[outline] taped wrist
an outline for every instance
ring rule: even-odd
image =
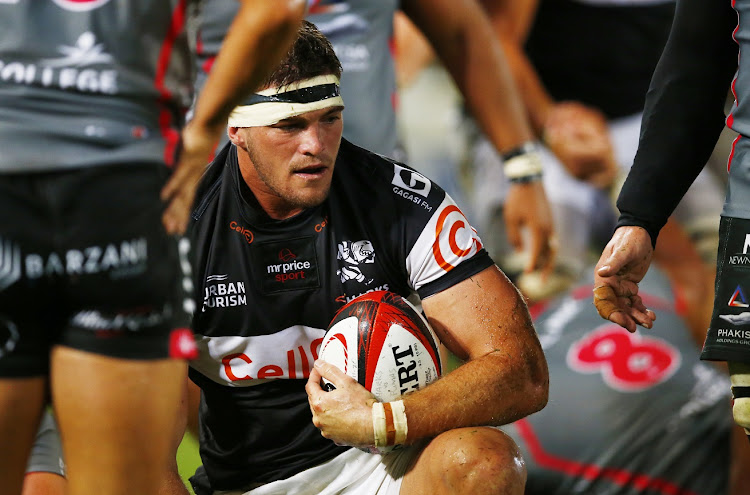
[[[750,430],[750,374],[743,374],[738,373],[729,375],[732,385],[733,403],[733,415],[735,423],[742,427],[747,431]]]
[[[372,416],[375,447],[387,447],[405,443],[408,431],[407,420],[403,400],[393,402],[381,403],[379,402],[372,405]]]
[[[503,166],[505,175],[511,183],[525,183],[541,179],[543,170],[541,156],[539,152],[538,147],[534,142],[526,142],[520,146],[502,154]]]

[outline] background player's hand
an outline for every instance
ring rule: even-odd
[[[637,323],[646,328],[651,328],[656,317],[652,310],[647,309],[638,293],[638,284],[646,273],[650,265],[653,253],[650,235],[642,227],[627,226],[618,228],[604,250],[595,268],[594,303],[600,316],[613,322],[634,333]]]
[[[166,231],[171,234],[182,234],[186,229],[193,203],[198,182],[210,160],[223,128],[211,129],[201,127],[193,122],[186,125],[182,133],[180,156],[174,172],[161,191],[161,199],[167,203],[162,219]]]
[[[577,102],[562,102],[554,105],[550,110],[545,123],[544,132],[544,142],[563,164],[570,174],[599,188],[606,189],[612,185],[619,171],[614,155],[606,119],[600,111]]]
[[[527,264],[525,268],[526,273],[537,269],[547,274],[554,266],[556,247],[553,232],[552,217],[541,180],[537,180],[532,182],[511,184],[503,211],[506,227],[508,240],[517,252],[527,248],[529,254]],[[525,247],[522,233],[523,228],[529,232],[529,246]]]
[[[323,437],[333,440],[336,444],[360,447],[368,447],[374,445],[374,434],[372,420],[372,406],[377,400],[373,394],[368,391],[355,380],[344,373],[339,368],[321,360],[316,360],[307,383],[306,388],[314,425],[319,428]],[[321,387],[321,378],[325,378],[334,384],[337,389],[326,392]]]

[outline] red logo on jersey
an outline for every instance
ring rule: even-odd
[[[279,253],[278,257],[281,261],[288,262],[294,259],[296,259],[297,256],[289,249],[287,248],[283,248]]]
[[[667,380],[677,369],[681,362],[681,356],[677,349],[662,339],[642,336],[638,333],[632,334],[618,326],[608,324],[587,334],[571,346],[567,355],[567,362],[571,369],[583,373],[601,373],[606,384],[615,389],[627,392],[637,392],[657,385]]]
[[[248,244],[252,244],[254,237],[253,232],[248,229],[242,226],[235,221],[231,221],[229,225],[230,229],[239,233],[244,236]]]
[[[456,257],[460,258],[467,257],[482,249],[482,245],[477,235],[476,230],[472,228],[459,208],[455,205],[449,205],[440,212],[436,226],[436,238],[433,244],[433,254],[439,266],[447,272],[456,267],[456,265],[449,263],[444,255],[444,251],[447,247],[451,250],[447,257],[451,258],[450,253]],[[444,229],[448,229],[448,234],[446,237],[443,233]],[[441,241],[444,243],[441,247]],[[447,246],[443,245],[447,242]]]
[[[300,360],[302,378],[308,378],[313,364],[319,355],[319,347],[324,338],[317,338],[310,343],[309,349],[310,355],[307,354],[305,347],[301,345],[286,351],[286,363],[280,362],[267,363],[262,361],[262,357],[257,359],[258,363],[247,354],[243,353],[234,353],[223,356],[221,362],[225,373],[230,382],[236,382],[257,379],[282,378],[295,379],[300,378],[297,373],[297,359]],[[256,376],[250,376],[250,365],[258,366]],[[279,357],[282,353],[277,353],[273,357]]]
[[[79,12],[91,10],[101,6],[109,2],[111,0],[53,0],[55,4],[67,10]]]

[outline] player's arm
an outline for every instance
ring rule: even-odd
[[[205,85],[196,101],[194,115],[182,132],[182,147],[178,165],[173,175],[162,191],[162,199],[169,203],[163,217],[166,230],[172,233],[181,233],[185,230],[197,183],[222,133],[226,128],[226,121],[233,108],[239,104],[276,66],[288,49],[304,16],[306,0],[240,0],[241,5],[227,34]]]
[[[557,102],[547,91],[523,48],[538,6],[538,0],[480,0],[489,18],[495,34],[501,43],[533,129],[572,175],[600,187],[607,187],[612,183],[618,171],[605,117],[599,110],[576,101]]]
[[[453,352],[468,362],[422,389],[402,397],[407,423],[406,444],[437,435],[453,428],[484,425],[501,425],[515,421],[543,408],[547,402],[549,381],[547,364],[524,301],[518,291],[497,267],[493,266],[445,290],[422,300],[424,312],[442,342]],[[332,365],[317,360],[307,385],[315,422],[324,436],[347,445],[368,446],[374,443],[372,411],[375,398],[363,387]],[[334,392],[323,392],[319,384],[321,375],[334,382],[337,388]]]
[[[500,41],[532,126],[539,136],[543,130],[546,119],[554,103],[553,98],[548,94],[526,54],[523,48],[538,4],[538,0],[481,0],[482,5],[491,23],[494,33]]]
[[[678,0],[672,28],[666,45],[652,78],[645,105],[638,150],[631,170],[619,196],[617,205],[621,215],[618,225],[642,226],[650,235],[651,241],[655,247],[658,233],[707,161],[724,126],[724,105],[732,77],[737,67],[738,46],[731,36],[737,25],[737,15],[729,3],[698,0]]]
[[[429,386],[403,398],[409,424],[409,441],[431,436],[455,427],[483,425],[502,425],[518,420],[543,408],[547,402],[549,381],[547,363],[535,331],[526,305],[518,290],[497,267],[493,266],[445,290],[423,299],[422,304],[425,315],[443,344],[466,363]]]
[[[501,46],[495,37],[487,17],[476,0],[410,0],[401,2],[402,10],[426,36],[461,91],[467,103],[485,134],[499,152],[504,154],[534,140],[534,134],[527,120],[523,105]],[[540,180],[512,183],[506,202],[505,214],[510,242],[518,249],[522,247],[520,231],[522,227],[527,227],[532,235],[531,258],[527,268],[550,266],[553,260],[549,252],[549,240],[552,234],[552,222],[548,204]]]

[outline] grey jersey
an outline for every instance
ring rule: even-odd
[[[399,5],[398,0],[309,0],[307,19],[315,24],[331,42],[342,64],[341,92],[346,108],[344,112],[344,137],[355,144],[378,153],[392,156],[397,144],[396,119],[396,87],[393,54],[393,16]],[[237,0],[204,0],[199,22],[199,33],[197,43],[197,88],[201,87],[217,53],[238,6]]]
[[[172,162],[182,118],[191,97],[190,53],[184,28],[188,0],[2,0],[0,4],[0,148],[0,172],[38,171],[132,162]]]
[[[750,192],[750,181],[749,177],[750,167],[750,113],[750,65],[741,58],[737,72],[731,86],[731,91],[734,98],[734,103],[727,118],[726,125],[739,134],[733,145],[728,162],[729,183],[723,215],[731,217],[750,218],[750,203],[748,199]],[[744,0],[738,0],[731,3],[738,16],[738,25],[733,37],[739,45],[740,53],[750,51],[750,1]]]
[[[667,281],[652,267],[641,285],[640,292],[646,305],[656,310],[658,317],[652,330],[639,329],[635,335],[600,318],[591,303],[591,285],[582,286],[544,307],[531,307],[537,331],[548,361],[550,374],[550,396],[548,405],[541,411],[505,428],[520,445],[528,468],[527,495],[657,495],[674,494],[711,495],[726,493],[727,482],[731,409],[729,380],[710,364],[699,361],[699,348],[676,312]]]

